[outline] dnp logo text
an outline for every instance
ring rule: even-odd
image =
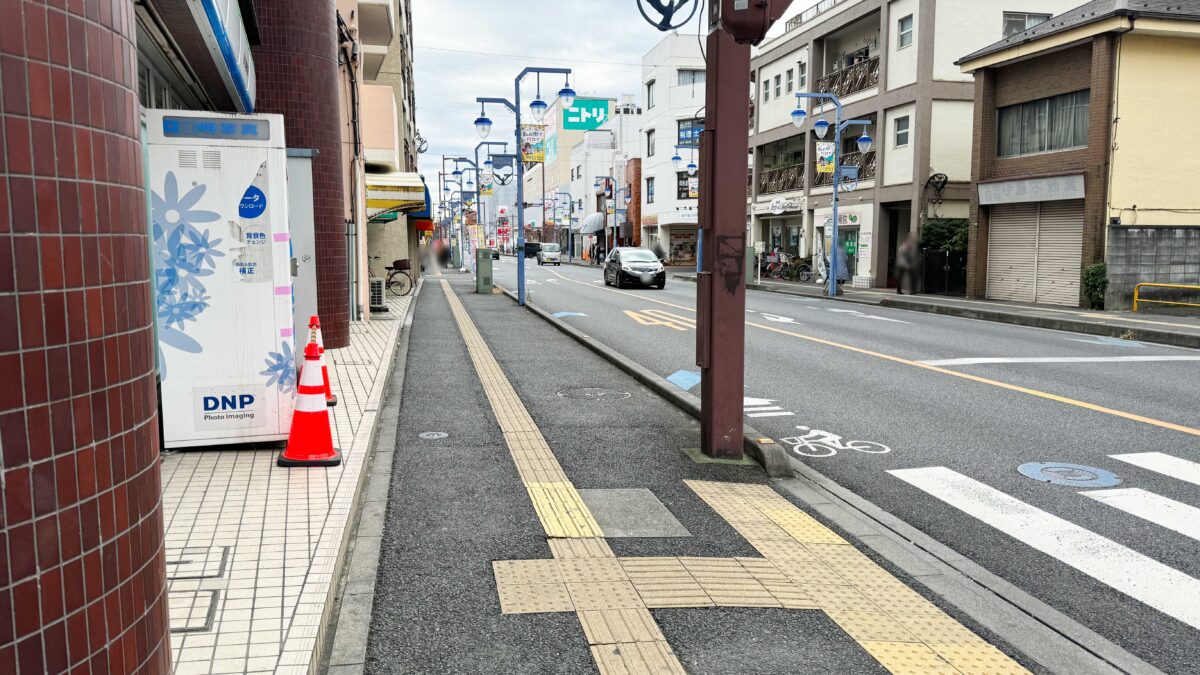
[[[203,416],[205,420],[215,420],[253,419],[255,414],[250,408],[255,404],[256,396],[249,394],[238,394],[234,395],[207,395],[202,397]]]

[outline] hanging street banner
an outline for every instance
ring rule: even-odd
[[[611,100],[606,99],[576,99],[572,106],[563,110],[563,130],[581,130],[586,131],[598,129],[609,120]]]
[[[523,124],[521,130],[522,147],[521,149],[522,161],[526,163],[545,163],[545,127],[541,125]]]
[[[480,191],[480,196],[492,196],[494,193],[494,174],[492,170],[488,170],[481,172]]]
[[[699,148],[700,140],[700,136],[704,129],[704,120],[697,118],[682,120],[678,121],[678,130],[677,147]]]
[[[834,153],[835,143],[823,141],[816,143],[816,172],[819,174],[834,174]]]

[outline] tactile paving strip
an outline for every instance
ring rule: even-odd
[[[637,592],[629,581],[617,581],[613,582],[601,582],[566,584],[575,608],[580,611],[591,610],[604,610],[644,608],[645,605]]]
[[[926,645],[920,643],[865,641],[862,645],[873,657],[893,673],[917,673],[933,675],[961,675],[958,671]]]
[[[563,559],[582,558],[614,558],[614,554],[605,539],[598,538],[558,538],[549,540],[549,545],[555,558]]]
[[[497,590],[500,601],[502,614],[573,612],[575,608],[565,583],[542,583],[540,584],[512,584],[498,585]]]
[[[986,644],[977,644],[969,645],[932,643],[929,647],[964,675],[1023,675],[1028,672],[993,646]]]
[[[638,642],[664,641],[665,639],[650,612],[645,609],[618,609],[614,610],[587,610],[578,612],[579,619],[590,645]]]
[[[539,560],[494,561],[492,564],[497,586],[526,584],[563,583],[563,579],[559,571],[558,561],[552,559]]]
[[[626,581],[628,578],[621,564],[614,558],[576,558],[551,561],[558,563],[558,570],[565,582],[572,583],[606,582],[611,581]]]
[[[620,643],[591,646],[591,652],[602,675],[641,675],[645,674],[664,675],[682,675],[686,673],[666,641]]]

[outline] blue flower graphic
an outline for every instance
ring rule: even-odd
[[[281,342],[281,352],[268,352],[268,357],[265,361],[267,368],[259,373],[268,377],[266,387],[276,386],[282,392],[290,392],[295,389],[296,381],[296,371],[294,354],[291,345],[287,342]]]
[[[157,297],[157,317],[160,341],[176,349],[190,353],[200,353],[203,347],[185,332],[187,324],[195,321],[209,306],[210,299],[202,279],[215,273],[216,257],[225,257],[217,246],[224,240],[212,237],[208,229],[201,231],[195,225],[217,221],[220,216],[216,212],[194,208],[206,193],[206,184],[197,184],[181,197],[175,173],[167,172],[161,193],[151,190],[151,210]],[[166,379],[166,362],[160,348],[159,361],[163,379]]]

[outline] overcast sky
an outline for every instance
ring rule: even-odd
[[[420,169],[435,193],[442,155],[471,156],[479,139],[472,124],[479,111],[476,96],[513,98],[513,78],[526,66],[567,67],[574,71],[570,84],[581,95],[612,97],[640,93],[640,58],[664,37],[643,19],[637,9],[637,0],[412,0],[417,127],[430,146],[421,158]],[[488,115],[496,124],[488,141],[512,141],[512,114],[497,106],[489,106]],[[542,95],[549,103],[562,85],[561,78],[543,76]],[[528,78],[522,90],[523,101],[533,100],[537,81]],[[816,0],[796,0],[788,16],[811,4]],[[700,24],[699,16],[680,32],[696,33]]]

